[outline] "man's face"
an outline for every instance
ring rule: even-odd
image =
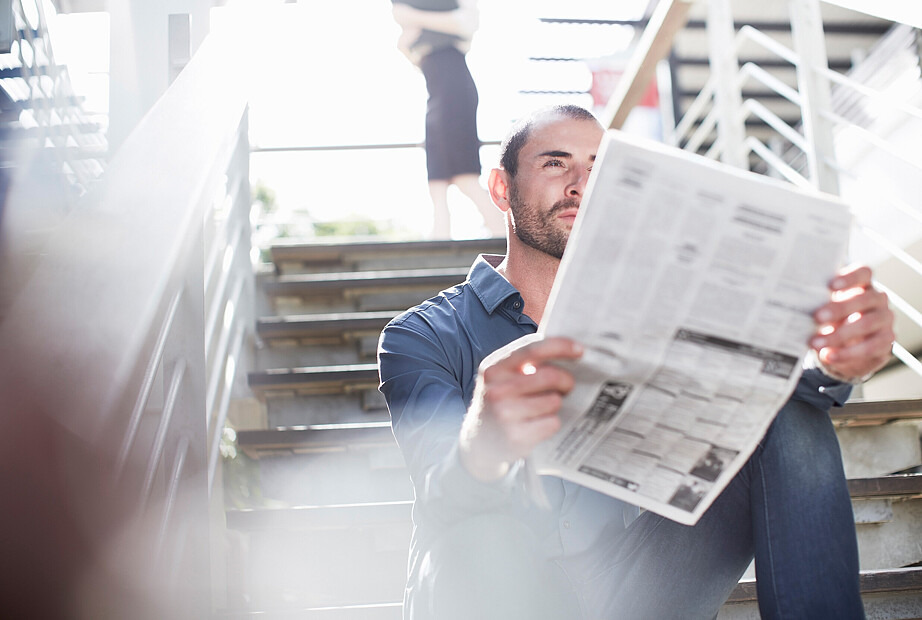
[[[518,172],[510,181],[508,197],[512,218],[513,232],[524,244],[557,258],[561,258],[568,240],[603,133],[602,128],[593,121],[553,116],[534,124],[527,141],[519,153]]]

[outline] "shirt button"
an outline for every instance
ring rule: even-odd
[[[566,529],[570,529],[570,523],[567,519],[567,521],[564,521],[563,526]]]
[[[513,304],[513,308],[517,310],[522,306],[520,305],[522,305],[520,301],[515,301]]]

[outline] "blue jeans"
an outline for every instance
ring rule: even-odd
[[[417,584],[405,616],[409,618],[582,619],[587,620],[635,618],[644,620],[714,618],[752,560],[756,559],[759,605],[762,618],[864,619],[858,579],[858,556],[853,515],[836,435],[826,412],[800,401],[790,401],[779,413],[754,455],[694,527],[685,526],[645,511],[624,530],[600,536],[599,542],[583,554],[550,562],[539,556],[526,528],[510,519],[473,519],[445,537],[445,546],[434,551],[427,582]]]
[[[858,581],[858,554],[853,514],[836,435],[827,413],[800,401],[790,401],[781,410],[750,460],[694,527],[684,526],[649,512],[642,513],[623,533],[601,543],[583,556],[568,560],[563,564],[578,593],[585,618],[593,620],[604,618],[713,618],[755,556],[760,614],[763,619],[786,618],[865,618]]]

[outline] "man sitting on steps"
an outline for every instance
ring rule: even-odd
[[[713,618],[755,556],[762,618],[863,618],[858,581],[858,555],[852,511],[838,444],[827,410],[846,401],[853,382],[881,368],[890,356],[893,318],[885,295],[873,288],[868,267],[844,269],[832,280],[830,301],[814,312],[818,330],[809,343],[824,371],[808,368],[751,458],[695,526],[685,526],[578,485],[547,476],[540,480],[551,507],[538,506],[531,497],[521,460],[559,429],[558,409],[574,378],[552,362],[581,357],[581,344],[561,338],[538,339],[483,363],[489,354],[538,328],[604,129],[589,112],[573,105],[542,109],[517,123],[502,144],[500,167],[490,174],[489,191],[507,221],[507,255],[478,257],[466,281],[396,317],[382,332],[378,351],[382,390],[414,485],[413,530],[404,612],[405,619],[488,619]],[[832,294],[846,289],[857,293],[850,296]]]

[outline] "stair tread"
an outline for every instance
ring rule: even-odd
[[[274,336],[296,334],[333,333],[350,330],[381,328],[398,313],[394,311],[366,311],[364,312],[344,312],[290,315],[284,316],[268,316],[260,317],[257,321],[257,331],[263,336]]]
[[[269,429],[241,430],[236,433],[237,445],[252,457],[258,458],[261,452],[269,452],[275,455],[284,450],[295,452],[300,449],[311,449],[315,450],[346,445],[353,446],[397,446],[389,422],[373,422],[365,424],[331,424],[297,427],[281,427]]]
[[[850,401],[842,407],[833,407],[830,411],[830,415],[835,424],[842,426],[852,426],[872,424],[881,424],[893,421],[902,420],[922,419],[922,399],[902,399],[898,400],[860,400]]]
[[[278,508],[250,508],[225,510],[227,529],[240,530],[293,529],[327,527],[343,528],[361,526],[370,526],[409,522],[413,501],[408,499],[394,501],[347,504],[298,506]]]
[[[922,567],[907,567],[909,568],[885,569],[861,571],[859,578],[860,589],[863,596],[875,594],[922,591]],[[325,613],[340,612],[345,613],[359,611],[391,611],[402,608],[401,601],[394,601],[360,605],[351,605],[303,608],[273,611],[264,610],[256,611],[238,611],[226,610],[217,613],[218,618],[244,618],[253,616],[286,618],[307,617],[315,614],[319,617],[325,617]],[[744,579],[736,586],[727,600],[728,605],[757,601],[756,579]]]
[[[378,371],[376,362],[344,365],[283,368],[277,368],[258,371],[252,371],[248,373],[248,384],[253,389],[290,388],[314,386],[318,384],[335,384],[341,386],[348,385],[378,383]]]
[[[361,289],[382,288],[437,287],[441,288],[462,282],[467,277],[468,267],[455,268],[415,269],[353,272],[286,274],[267,278],[262,285],[265,292],[270,295],[292,295],[303,296],[328,295],[332,292]]]
[[[877,477],[849,479],[848,484],[850,494],[853,499],[879,499],[897,497],[905,498],[916,497],[922,497],[922,474],[898,474]]]
[[[397,279],[421,279],[429,277],[439,277],[447,275],[454,276],[458,274],[466,275],[470,267],[441,267],[433,268],[393,269],[365,271],[355,271],[312,273],[284,274],[270,278],[267,282],[332,283],[350,281],[359,282],[366,281],[377,281]]]
[[[494,251],[505,252],[506,243],[504,238],[486,239],[401,241],[360,241],[329,243],[303,243],[295,241],[291,243],[273,245],[270,249],[270,255],[275,263],[288,261],[329,263],[335,261],[341,261],[344,257],[361,255],[423,253],[432,252],[455,252],[474,251],[481,252]]]
[[[922,591],[922,567],[903,568],[860,571],[860,587],[863,595],[890,592]],[[731,594],[727,602],[732,603],[756,601],[756,579],[743,579],[736,587]]]
[[[395,601],[372,604],[365,604],[272,610],[233,611],[227,610],[215,612],[215,618],[227,620],[257,617],[263,620],[303,620],[313,618],[335,620],[339,618],[343,620],[355,620],[358,613],[363,620],[399,620],[402,616],[402,601]]]

